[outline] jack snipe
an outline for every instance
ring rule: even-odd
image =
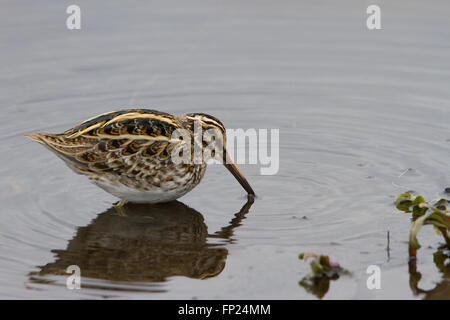
[[[200,161],[194,161],[196,147],[200,145],[203,151],[205,144],[202,135],[199,142],[196,128],[200,128],[202,132],[211,132],[222,138],[216,144],[221,148],[217,154],[210,152],[210,157],[222,161],[228,170],[232,173],[249,195],[255,194],[226,149],[226,133],[223,124],[215,117],[200,113],[185,114],[179,117],[153,110],[141,109],[127,109],[98,115],[61,134],[48,134],[42,133],[25,135],[50,149],[77,173],[87,175],[94,184],[121,199],[121,204],[125,201],[147,203],[167,202],[181,197],[199,184],[205,173],[208,157],[202,157]],[[194,152],[184,152],[190,156],[188,161],[176,161],[172,157],[175,148]],[[181,136],[175,132],[184,131],[188,136]]]

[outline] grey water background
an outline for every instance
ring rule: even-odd
[[[3,1],[0,5],[0,214],[0,297],[36,299],[124,298],[163,299],[316,299],[298,284],[309,271],[309,265],[297,259],[300,252],[324,253],[354,273],[331,283],[326,299],[421,299],[409,289],[407,240],[410,226],[409,216],[396,211],[393,203],[397,194],[411,189],[430,198],[440,197],[450,184],[450,133],[448,126],[450,115],[450,3],[446,1],[376,1],[382,11],[382,30],[369,31],[366,27],[366,9],[373,1],[166,1],[76,1],[82,12],[82,30],[72,31],[65,27],[66,9],[73,1]],[[65,284],[67,275],[48,274],[34,277],[45,265],[52,264],[73,239],[99,216],[94,235],[106,242],[119,232],[132,239],[137,231],[128,226],[115,231],[117,225],[103,226],[100,217],[118,200],[69,170],[59,159],[39,145],[23,137],[22,133],[61,132],[92,116],[127,106],[147,107],[179,115],[190,112],[207,112],[221,119],[228,128],[280,129],[280,171],[274,176],[261,176],[259,165],[240,165],[259,197],[231,236],[232,241],[203,237],[203,242],[226,250],[221,273],[204,280],[169,271],[160,281],[130,281],[126,264],[115,271],[118,279],[109,279],[103,274],[82,280],[82,290],[67,290]],[[184,208],[211,234],[224,227],[245,203],[244,192],[230,174],[220,166],[210,166],[201,185],[179,200]],[[423,276],[419,286],[432,290],[437,284],[448,285],[447,279],[435,267],[432,256],[441,242],[429,226],[421,232],[418,268]],[[368,290],[366,268],[372,264],[381,267],[381,290]],[[164,259],[164,241],[155,240],[162,250],[151,264],[138,270],[157,269]],[[140,248],[138,244],[120,252],[127,257]],[[181,245],[170,251],[175,254],[192,248]],[[99,247],[86,248],[87,255],[96,253]],[[188,263],[185,257],[174,263],[182,267]],[[182,228],[174,219],[170,228]],[[202,259],[192,262],[202,269]],[[109,269],[107,253],[102,262]],[[389,252],[387,248],[387,231],[390,235]]]

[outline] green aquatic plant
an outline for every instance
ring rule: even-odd
[[[310,266],[311,268],[311,273],[304,277],[299,283],[305,290],[315,295],[320,299],[324,297],[327,292],[328,292],[331,280],[337,280],[342,275],[349,275],[352,273],[348,270],[343,268],[337,263],[331,262],[328,256],[324,255],[320,255],[313,253],[303,253],[299,255],[299,259],[306,261],[311,258]]]
[[[403,193],[398,196],[395,203],[398,210],[408,213],[412,213],[412,218],[413,224],[410,231],[409,242],[409,250],[410,258],[415,258],[417,254],[417,250],[421,247],[417,239],[417,236],[419,232],[424,225],[432,225],[440,236],[442,235],[447,246],[450,247],[450,210],[447,209],[449,204],[447,199],[441,199],[429,202],[428,202],[420,195],[416,196],[410,193]]]

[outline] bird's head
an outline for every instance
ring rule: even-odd
[[[214,159],[220,161],[233,175],[247,192],[250,195],[254,196],[255,194],[248,182],[232,158],[228,150],[227,149],[226,130],[222,122],[214,116],[202,113],[191,113],[181,116],[180,118],[184,126],[193,133],[194,141],[202,141],[202,150],[204,154],[207,154],[207,158]],[[220,151],[216,153],[214,150]]]

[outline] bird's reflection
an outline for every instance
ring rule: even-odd
[[[126,216],[118,215],[114,207],[100,214],[87,226],[78,228],[76,235],[69,243],[65,250],[53,250],[56,256],[56,261],[40,267],[40,271],[30,273],[30,281],[44,283],[45,275],[63,275],[68,276],[65,269],[70,265],[76,265],[80,267],[82,277],[114,281],[155,282],[163,281],[172,276],[182,276],[198,279],[203,279],[216,276],[221,273],[225,266],[228,250],[222,245],[208,243],[208,238],[217,238],[222,239],[226,242],[232,242],[233,230],[239,226],[253,203],[253,198],[249,197],[247,202],[228,224],[219,231],[213,234],[209,234],[202,214],[178,201],[169,203],[148,205],[140,204],[125,204],[122,212]]]

